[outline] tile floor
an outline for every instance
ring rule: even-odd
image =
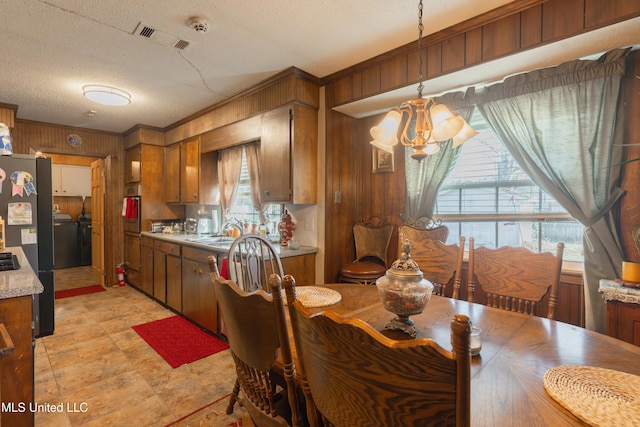
[[[163,426],[192,412],[229,393],[235,380],[233,362],[227,350],[189,364],[173,369],[132,330],[131,326],[167,317],[175,314],[129,286],[121,287],[110,287],[104,292],[56,300],[56,322],[54,335],[36,339],[35,358],[35,399],[38,404],[62,405],[64,412],[36,412],[35,426]],[[56,290],[95,284],[91,280],[90,267],[56,270]]]

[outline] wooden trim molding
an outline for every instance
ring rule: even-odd
[[[597,0],[527,0],[513,2],[423,38],[424,53],[423,74],[426,80],[571,37],[635,17],[640,16],[640,2],[632,0],[611,0],[605,3]],[[413,42],[322,78],[321,83],[326,86],[326,108],[331,108],[407,86],[418,82],[417,64],[417,43]]]

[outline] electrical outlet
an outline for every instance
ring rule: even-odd
[[[334,204],[340,204],[341,202],[341,192],[339,191],[335,191],[334,196]]]
[[[315,229],[315,219],[313,218],[307,218],[309,219],[305,219],[304,226],[305,231],[314,231]]]

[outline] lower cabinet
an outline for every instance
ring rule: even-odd
[[[183,315],[203,327],[214,333],[219,333],[218,326],[218,317],[217,302],[213,286],[211,281],[208,260],[208,256],[215,255],[208,251],[195,249],[184,245],[182,255],[182,311]]]
[[[0,300],[0,323],[4,325],[9,336],[15,348],[13,354],[5,354],[0,363],[0,392],[1,400],[0,425],[10,427],[34,426],[34,412],[28,409],[34,402],[34,348],[36,344],[33,334],[33,295],[26,295],[17,297]],[[22,410],[20,405],[24,405],[26,410]]]
[[[606,329],[607,336],[608,335],[635,345],[640,347],[640,304],[611,300],[606,303],[607,312]]]
[[[141,254],[141,270],[140,274],[141,278],[141,287],[144,292],[150,295],[153,295],[154,289],[154,262],[153,239],[146,237],[142,237]]]
[[[141,280],[140,276],[141,264],[141,249],[140,234],[125,233],[124,260],[127,266],[127,283],[137,288],[141,288]]]
[[[141,237],[128,235],[130,246],[130,265],[127,278],[129,282],[147,294],[211,332],[221,334],[221,324],[216,297],[210,276],[208,256],[218,256],[215,252],[144,235]],[[299,286],[315,284],[315,254],[281,258],[284,274],[293,274]],[[139,272],[130,267],[140,264]]]
[[[177,311],[181,311],[181,298],[176,299],[173,294],[169,299],[170,287],[172,292],[176,286],[180,287],[180,273],[181,267],[180,256],[181,250],[180,245],[157,239],[155,239],[153,246],[153,296],[158,300],[168,305]],[[177,285],[175,282],[176,275],[178,279]],[[174,262],[177,257],[178,263]]]
[[[179,312],[182,312],[182,261],[179,256],[167,255],[166,258],[166,304],[170,307]]]
[[[153,297],[166,304],[166,289],[167,291],[166,282],[167,273],[166,264],[166,253],[154,249],[153,254]]]
[[[297,286],[310,285],[316,284],[315,277],[315,254],[306,254],[298,256],[281,258],[281,262],[283,267],[283,272],[286,274],[290,274],[295,278]]]

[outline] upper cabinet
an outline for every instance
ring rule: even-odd
[[[201,153],[200,137],[196,137],[165,147],[165,164],[164,183],[165,199],[166,203],[196,204],[216,204],[217,176],[217,152]]]
[[[260,146],[262,171],[261,182],[263,202],[271,203],[317,204],[317,135],[318,129],[317,110],[295,104],[265,112],[262,116],[262,129]]]
[[[166,147],[165,150],[165,168],[164,179],[165,199],[167,203],[180,203],[180,174],[181,170],[180,161],[180,142]]]
[[[142,151],[142,147],[143,146],[139,145],[127,150],[125,153],[125,183],[131,183],[140,182],[142,177],[141,170]]]
[[[192,139],[182,142],[180,148],[180,203],[199,203],[199,183],[200,161],[200,138],[197,137]]]
[[[165,200],[165,164],[164,159],[165,149],[161,146],[146,144],[140,144],[128,149],[125,153],[127,177],[132,177],[129,172],[133,171],[134,181],[129,178],[125,181],[124,196],[141,196],[140,213],[141,231],[150,231],[150,225],[149,220],[180,218],[184,217],[184,207],[175,205],[166,205]]]
[[[91,167],[56,164],[52,164],[52,184],[53,196],[72,196],[91,197]]]

